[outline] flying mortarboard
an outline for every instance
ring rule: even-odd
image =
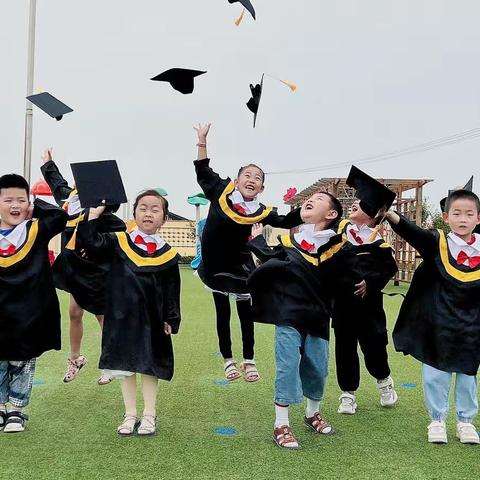
[[[346,182],[348,186],[353,187],[356,191],[356,197],[360,199],[360,207],[369,217],[374,218],[376,217],[380,210],[390,208],[396,196],[396,194],[381,183],[368,175],[356,167],[352,166]]]
[[[194,88],[194,78],[208,72],[195,70],[179,68],[172,68],[150,79],[156,81],[164,81],[170,83],[173,88],[178,91],[184,94],[189,94],[193,92]]]
[[[290,90],[295,91],[297,87],[295,84],[277,78],[267,74],[262,74],[260,84],[255,84],[257,85],[250,84],[251,96],[247,103],[247,107],[254,115],[253,127],[255,128],[258,111],[261,98],[263,91],[263,86],[264,76],[266,75],[277,80],[282,83],[288,86]]]
[[[110,206],[109,211],[113,211],[117,209],[120,204],[127,202],[125,191],[116,160],[106,160],[104,161],[99,161],[75,163],[71,164],[72,171],[81,204],[83,208],[96,207],[101,205],[105,199],[105,205]]]
[[[448,196],[441,199],[440,202],[440,208],[443,213],[444,213],[446,204],[448,197],[449,196],[454,192],[461,190],[472,192],[473,190],[473,174],[462,189],[452,189],[448,191]]]
[[[58,121],[62,119],[63,115],[74,111],[72,109],[49,93],[47,92],[37,94],[28,96],[26,98],[35,105],[50,116]]]

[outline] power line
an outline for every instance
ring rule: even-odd
[[[480,136],[480,128],[473,129],[458,133],[401,149],[396,150],[382,154],[360,158],[354,161],[348,161],[333,163],[325,165],[301,169],[296,169],[265,172],[269,175],[303,173],[311,173],[319,171],[328,170],[347,166],[371,163],[388,160],[394,158],[419,153],[465,141],[474,139]]]

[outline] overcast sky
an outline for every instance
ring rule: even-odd
[[[224,176],[234,176],[239,166],[254,161],[268,171],[320,166],[392,151],[480,126],[480,2],[476,0],[256,0],[257,22],[247,15],[239,28],[232,23],[241,11],[240,3],[231,5],[225,0],[37,0],[35,91],[49,91],[76,110],[59,122],[34,109],[32,182],[40,177],[40,153],[45,146],[54,145],[56,162],[70,181],[69,162],[108,159],[118,160],[129,198],[144,188],[161,186],[168,191],[172,211],[194,218],[194,208],[185,203],[187,196],[198,192],[192,162],[196,156],[194,122],[213,122],[208,151],[215,169]],[[0,95],[1,173],[22,172],[24,115],[26,86],[28,0],[0,0],[0,66]],[[422,153],[360,167],[373,176],[396,178],[431,178],[435,180],[424,192],[435,205],[448,188],[464,183],[474,173],[477,187],[480,183],[480,138]],[[288,187],[304,188],[323,176],[346,176],[348,166],[322,172],[267,177],[263,203],[281,205],[281,197]],[[153,76],[171,67],[200,68],[209,72],[197,79],[193,95],[183,95],[166,84],[148,80]],[[245,105],[249,97],[249,83],[258,82],[263,72],[294,82],[298,87],[296,92],[267,77],[256,128],[252,129],[252,116]]]

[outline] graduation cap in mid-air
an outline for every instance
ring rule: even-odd
[[[193,92],[194,88],[194,78],[200,75],[207,73],[206,71],[202,71],[189,69],[179,68],[174,68],[167,70],[150,79],[156,81],[161,81],[168,82],[176,90],[184,94],[189,94]]]
[[[260,102],[263,91],[264,77],[266,75],[288,86],[290,90],[295,91],[297,87],[295,84],[277,78],[267,74],[262,74],[261,80],[259,84],[254,85],[250,84],[251,97],[246,104],[248,109],[254,114],[253,127],[255,128],[256,124],[256,120],[258,112]]]
[[[105,204],[108,211],[113,211],[117,210],[120,204],[127,202],[124,186],[120,174],[116,160],[105,160],[103,161],[98,161],[74,163],[71,164],[72,171],[75,181],[76,188],[78,192],[80,202],[83,208],[96,207]]]
[[[356,167],[352,166],[346,182],[348,186],[353,187],[356,191],[356,196],[360,201],[360,207],[370,218],[375,218],[379,212],[379,211],[390,208],[397,194],[375,179],[371,177]]]
[[[454,192],[461,190],[472,192],[473,190],[473,179],[474,179],[473,175],[472,175],[465,185],[461,188],[454,189],[450,189],[448,192],[448,196],[441,199],[440,202],[440,208],[442,212],[445,212],[445,208],[448,197],[449,196]]]
[[[26,97],[27,99],[43,111],[58,121],[62,119],[63,115],[72,112],[74,110],[56,98],[48,92],[42,92],[42,93],[31,95]]]
[[[235,20],[235,24],[238,26],[241,22],[243,19],[245,11],[246,10],[250,13],[254,20],[256,20],[256,15],[255,10],[250,0],[229,0],[227,1],[231,4],[235,3],[239,3],[244,7],[240,16],[240,17]]]

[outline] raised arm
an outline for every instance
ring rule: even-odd
[[[418,226],[414,223],[408,220],[403,216],[393,211],[389,211],[384,215],[390,224],[394,232],[401,236],[405,240],[414,248],[418,251],[423,258],[430,257],[434,249],[436,239],[433,233]]]
[[[276,211],[272,211],[264,220],[264,223],[272,226],[280,228],[289,229],[293,228],[303,223],[304,223],[301,217],[301,208],[299,207],[289,212],[287,215],[279,215]]]
[[[53,205],[40,199],[36,199],[33,205],[32,217],[38,219],[41,233],[47,241],[63,231],[68,220],[68,214],[62,209],[55,205]]]
[[[87,254],[93,258],[103,258],[112,254],[113,254],[115,241],[112,234],[99,232],[99,218],[103,213],[106,207],[102,206],[95,208],[90,208],[88,212],[88,220],[79,223],[77,229],[77,234],[80,241]]]
[[[52,191],[55,200],[59,206],[62,206],[65,201],[73,190],[68,184],[61,174],[57,166],[53,160],[53,150],[52,146],[44,151],[42,157],[43,164],[41,168],[42,175]]]

